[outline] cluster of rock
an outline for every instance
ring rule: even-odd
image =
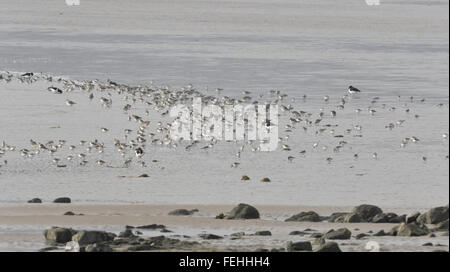
[[[71,199],[68,197],[60,197],[53,200],[53,203],[62,203],[67,204],[71,203]],[[38,198],[34,198],[28,201],[27,202],[27,203],[34,204],[38,204],[42,203],[42,199]]]
[[[201,245],[197,242],[191,241],[185,241],[164,236],[146,237],[142,237],[134,234],[132,230],[134,227],[128,226],[126,230],[117,235],[111,232],[91,230],[83,230],[79,231],[67,228],[55,227],[44,231],[44,236],[47,242],[51,246],[43,249],[40,251],[47,251],[59,249],[65,246],[65,250],[85,252],[110,252],[115,251],[119,252],[130,251],[172,250],[191,250]],[[156,225],[140,226],[135,229],[165,229],[165,225]]]

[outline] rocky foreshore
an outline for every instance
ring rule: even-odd
[[[390,236],[394,239],[423,236],[427,237],[448,236],[449,230],[449,206],[435,207],[424,213],[415,212],[399,215],[392,213],[386,213],[377,206],[364,204],[356,207],[352,211],[343,213],[334,213],[328,216],[322,216],[313,211],[303,211],[288,218],[285,222],[298,222],[325,223],[336,227],[324,232],[319,232],[309,228],[301,231],[293,231],[288,234],[296,239],[288,239],[277,247],[231,248],[226,246],[227,241],[256,237],[260,240],[272,236],[271,230],[263,230],[252,233],[239,232],[221,236],[211,233],[201,233],[196,236],[178,235],[173,233],[167,226],[160,224],[153,224],[137,226],[125,226],[124,230],[119,233],[95,230],[78,230],[62,227],[53,227],[44,231],[44,236],[48,246],[39,251],[65,251],[98,252],[151,251],[278,251],[291,251],[338,252],[343,251],[341,247],[346,245],[351,240],[360,240],[386,236]],[[259,211],[253,206],[246,204],[240,204],[229,212],[216,216],[216,219],[233,220],[261,221]],[[347,227],[341,226],[349,223],[392,224],[391,229],[355,234]],[[192,216],[199,211],[195,209],[177,209],[168,213],[169,216]],[[142,233],[145,231],[158,231],[162,234],[155,236],[149,236]],[[374,249],[372,244],[368,243],[366,247],[368,251]],[[448,248],[442,247],[433,251],[448,251]],[[424,247],[436,246],[429,242],[422,245]],[[352,230],[359,230],[357,227]],[[225,246],[221,247],[222,242]]]

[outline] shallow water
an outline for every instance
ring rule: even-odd
[[[116,103],[107,111],[98,104],[99,93],[91,103],[85,94],[76,91],[58,96],[47,93],[48,83],[39,82],[28,86],[17,83],[0,83],[0,139],[22,148],[29,145],[29,139],[43,141],[64,139],[74,145],[83,139],[104,141],[107,146],[103,155],[89,154],[90,165],[81,168],[75,164],[60,170],[51,165],[51,155],[25,161],[16,153],[7,153],[8,166],[0,168],[0,203],[22,203],[35,196],[50,201],[59,196],[70,196],[75,202],[128,203],[227,203],[331,205],[342,206],[370,203],[391,207],[427,208],[448,203],[449,191],[448,141],[440,137],[449,130],[448,86],[449,56],[448,29],[448,1],[425,2],[385,1],[377,8],[365,6],[364,1],[352,1],[343,5],[330,1],[302,1],[284,1],[275,6],[268,1],[222,2],[220,10],[206,2],[174,1],[172,6],[166,3],[138,1],[131,5],[111,4],[105,14],[104,1],[93,1],[72,9],[56,1],[40,6],[34,0],[0,4],[0,70],[44,72],[79,79],[107,79],[134,84],[153,82],[178,87],[193,83],[196,88],[215,95],[214,88],[224,88],[222,95],[240,97],[242,89],[252,91],[254,97],[275,88],[291,96],[282,104],[292,104],[295,108],[318,114],[321,107],[326,114],[332,109],[351,83],[365,91],[360,96],[352,98],[334,120],[328,117],[323,121],[339,124],[335,134],[344,134],[344,129],[359,123],[363,127],[362,138],[353,137],[354,132],[344,137],[350,143],[338,154],[331,152],[339,140],[326,133],[316,137],[312,128],[305,134],[299,126],[288,140],[292,152],[253,153],[248,147],[239,160],[234,156],[240,145],[220,143],[211,151],[174,149],[150,145],[145,159],[149,167],[120,168],[122,160],[111,148],[113,137],[123,137],[123,128],[135,129],[122,112],[123,102]],[[374,96],[381,97],[373,117],[366,110]],[[401,139],[413,136],[422,140],[400,149]],[[403,126],[390,131],[384,126],[401,119],[406,120]],[[117,176],[134,176],[148,172],[150,179],[121,178]],[[101,158],[114,168],[99,167],[92,163]],[[64,105],[65,98],[77,101],[77,105],[71,108]],[[141,7],[151,8],[153,16],[142,16]],[[241,175],[251,176],[251,183],[240,182]],[[258,181],[269,176],[273,182],[266,184]],[[229,167],[236,160],[242,164],[236,169]],[[99,127],[107,127],[111,131],[102,135]],[[328,105],[322,100],[323,95],[331,96]],[[372,152],[378,152],[378,160],[372,160]],[[292,163],[286,162],[289,155],[296,157]],[[321,142],[318,149],[311,148],[314,142]],[[356,108],[364,109],[360,115],[353,113]],[[70,151],[66,149],[59,157],[64,158]],[[151,121],[158,121],[160,116],[150,116]],[[359,154],[359,160],[352,159],[354,152]],[[305,157],[298,153],[302,150],[307,150]],[[330,165],[324,159],[334,157]],[[142,114],[144,109],[137,107],[136,111]],[[18,11],[14,16],[8,10]],[[410,103],[409,96],[416,96]]]

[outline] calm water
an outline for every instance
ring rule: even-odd
[[[138,1],[126,6],[116,2],[104,10],[105,0],[70,8],[55,0],[40,6],[32,1],[0,4],[0,70],[44,72],[79,79],[111,79],[132,84],[166,84],[175,88],[191,83],[210,94],[217,88],[224,88],[222,95],[240,97],[243,90],[251,91],[254,98],[274,88],[290,95],[283,104],[318,115],[322,108],[327,115],[336,105],[349,84],[360,87],[365,93],[351,100],[335,119],[325,117],[324,121],[337,124],[335,136],[357,124],[363,127],[362,138],[344,135],[348,145],[339,154],[332,151],[338,140],[328,132],[316,137],[314,127],[305,134],[300,126],[296,128],[287,142],[293,150],[267,153],[252,152],[249,146],[238,160],[235,155],[240,145],[220,143],[211,151],[174,149],[150,145],[145,159],[149,167],[107,168],[94,165],[95,159],[102,159],[114,166],[120,165],[121,159],[112,147],[113,137],[123,137],[123,128],[135,129],[122,112],[121,96],[113,96],[114,104],[108,111],[102,108],[96,99],[90,103],[85,93],[75,92],[56,97],[46,91],[47,83],[39,82],[29,86],[16,83],[0,83],[0,139],[19,148],[29,148],[29,139],[43,141],[65,139],[70,144],[96,139],[106,143],[105,154],[90,154],[91,165],[81,167],[74,165],[61,170],[52,166],[50,154],[25,162],[17,153],[8,153],[2,159],[8,159],[8,166],[0,168],[0,203],[21,203],[33,197],[40,197],[47,201],[66,194],[77,202],[152,203],[230,203],[243,202],[267,204],[354,205],[365,202],[394,207],[427,207],[449,203],[448,141],[441,137],[449,128],[448,88],[449,54],[448,31],[448,1],[383,1],[380,7],[368,7],[361,1],[350,1],[340,5],[331,1],[285,1],[275,6],[268,1],[224,2],[218,9],[206,2],[174,1],[173,5],[148,1]],[[422,139],[419,143],[400,148],[401,139],[413,136]],[[372,107],[378,112],[372,117],[366,110],[375,95],[381,100]],[[406,120],[403,126],[390,131],[384,126],[398,120]],[[119,178],[148,172],[150,179]],[[77,101],[76,107],[69,108],[63,104],[66,98]],[[144,7],[151,8],[153,16],[147,16],[140,11]],[[241,175],[251,176],[251,183],[240,182]],[[270,177],[273,182],[266,184],[258,182],[262,177]],[[109,127],[110,133],[101,134],[100,127]],[[242,163],[236,169],[229,166],[236,161]],[[145,109],[138,106],[135,111],[143,115]],[[325,95],[331,96],[328,104],[321,99]],[[296,157],[291,164],[286,160],[289,155]],[[364,109],[359,116],[353,111],[358,108]],[[71,152],[67,149],[59,157],[63,158]],[[159,116],[151,115],[152,121],[160,120]],[[371,158],[374,152],[378,152],[378,160]],[[333,157],[331,165],[324,160]],[[13,17],[8,10],[18,11]],[[359,154],[359,160],[352,158],[355,153]],[[319,148],[311,148],[318,141]],[[303,157],[300,150],[308,151]]]

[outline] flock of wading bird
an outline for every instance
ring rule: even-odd
[[[50,95],[59,95],[76,91],[84,93],[92,101],[98,101],[106,109],[111,109],[114,95],[121,97],[123,105],[122,109],[132,126],[123,128],[123,137],[111,139],[111,143],[105,143],[98,140],[81,140],[77,143],[69,143],[64,139],[41,142],[36,139],[29,139],[30,146],[18,147],[2,141],[0,147],[1,167],[6,168],[8,164],[7,156],[9,152],[19,152],[24,159],[32,159],[46,153],[51,165],[61,167],[95,165],[113,167],[107,159],[90,159],[93,153],[102,154],[107,147],[117,151],[123,163],[114,167],[129,167],[135,165],[146,167],[144,158],[148,152],[151,158],[151,149],[160,147],[173,148],[184,147],[187,152],[195,148],[203,150],[213,149],[218,140],[214,138],[207,141],[189,140],[183,144],[180,140],[173,140],[170,136],[171,123],[161,121],[167,117],[172,106],[179,104],[192,104],[193,98],[201,97],[204,104],[211,104],[223,108],[227,105],[246,104],[260,104],[261,99],[265,105],[279,105],[278,117],[285,118],[284,132],[285,136],[278,138],[279,151],[286,152],[287,162],[293,162],[297,156],[307,156],[309,150],[303,149],[299,150],[288,141],[294,130],[299,129],[318,138],[312,145],[310,150],[331,149],[337,153],[347,146],[351,137],[363,137],[362,126],[358,124],[342,129],[343,134],[337,134],[336,129],[339,115],[346,110],[346,105],[352,97],[360,95],[361,91],[350,85],[336,105],[332,105],[333,110],[326,112],[322,107],[316,113],[295,109],[292,104],[296,100],[277,90],[272,90],[268,93],[258,95],[256,99],[251,96],[251,92],[245,91],[240,99],[221,95],[222,89],[215,89],[215,95],[207,95],[197,90],[191,85],[173,90],[166,86],[143,85],[131,86],[110,81],[91,80],[81,81],[68,79],[40,73],[26,73],[22,74],[6,72],[1,72],[0,83],[4,82],[8,83],[15,80],[24,84],[32,84],[37,81],[45,81],[50,86],[46,89]],[[369,116],[377,115],[379,108],[388,111],[404,110],[406,119],[392,121],[385,125],[385,129],[392,130],[407,124],[407,118],[414,120],[420,117],[410,108],[416,103],[424,103],[426,99],[406,98],[398,97],[398,102],[402,105],[401,109],[384,104],[374,107],[379,101],[380,97],[372,97],[367,108],[352,109],[357,116],[366,110]],[[236,146],[235,158],[230,167],[238,168],[240,164],[241,153],[246,151],[259,152],[258,141],[248,140],[242,142],[229,141]],[[337,141],[333,148],[320,144],[320,138],[327,132]],[[399,145],[404,148],[411,144],[420,144],[421,139],[415,136],[409,136],[402,139]],[[154,130],[150,129],[150,117],[153,113],[159,120]],[[378,153],[369,151],[365,154],[375,160],[380,159]],[[76,107],[79,102],[66,99],[65,104],[69,107]],[[322,103],[330,104],[330,96],[325,95]],[[102,126],[99,133],[108,133],[110,129]],[[448,138],[448,133],[443,132],[440,136],[445,142]],[[357,160],[362,154],[353,152],[352,159]],[[333,159],[330,155],[323,159],[331,164]],[[61,157],[64,149],[70,153]],[[428,157],[422,156],[422,160],[426,162]],[[155,157],[151,162],[159,162]],[[248,119],[242,118],[248,125]],[[306,102],[306,95],[301,98]],[[444,107],[443,103],[436,107]],[[264,121],[270,125],[270,120]],[[235,120],[240,118],[235,116]]]

